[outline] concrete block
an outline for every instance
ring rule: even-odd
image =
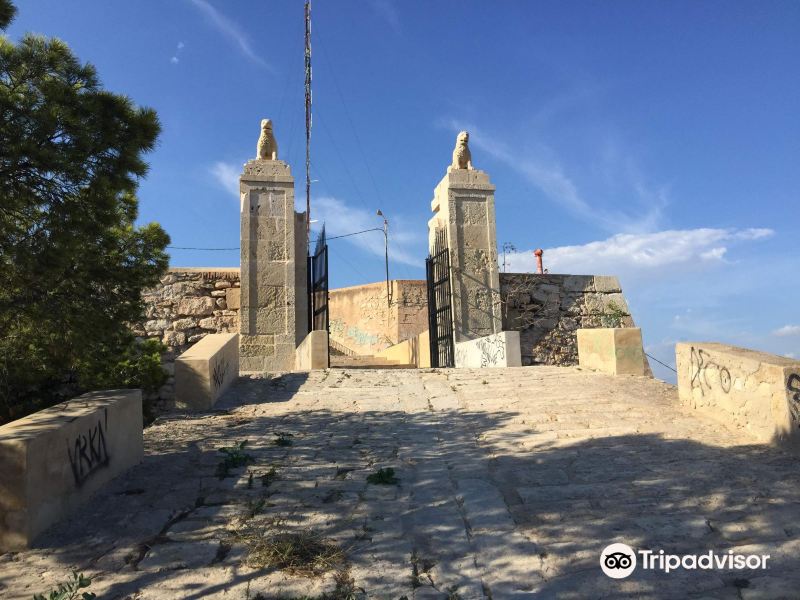
[[[766,353],[715,343],[687,342],[676,344],[676,363],[678,374],[679,397],[683,404],[699,410],[723,422],[730,427],[741,430],[763,442],[771,442],[790,446],[796,450],[800,449],[800,361]]]
[[[644,375],[644,355],[640,328],[598,328],[596,329],[577,329],[577,338],[579,365],[586,368],[614,375]]]
[[[324,369],[329,367],[329,345],[328,332],[323,330],[315,330],[308,333],[305,338],[297,348],[295,352],[295,370],[300,371],[307,371],[317,369]]]
[[[620,293],[622,290],[618,278],[614,276],[608,276],[596,275],[593,277],[594,281],[594,291],[601,293]]]
[[[175,398],[177,407],[192,410],[209,410],[230,384],[238,378],[239,370],[239,334],[209,334],[177,358],[175,362]]]
[[[464,342],[455,343],[455,366],[469,368],[496,367],[510,367],[521,366],[520,341],[519,331],[503,331],[503,332]]]
[[[36,537],[49,526],[73,513],[106,483],[139,462],[143,454],[142,394],[140,390],[115,390],[90,393],[38,412],[0,427],[0,551],[15,551],[29,547]]]

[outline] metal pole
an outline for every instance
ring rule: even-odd
[[[385,247],[385,265],[386,275],[387,297],[387,301],[389,306],[391,306],[390,284],[389,273],[388,248],[388,222],[384,216],[384,225]]]
[[[306,212],[307,238],[310,239],[310,225],[311,221],[310,204],[310,147],[312,120],[311,111],[312,98],[311,85],[312,76],[311,57],[311,7],[310,0],[306,0],[305,5],[305,116],[306,138],[306,162],[305,166],[306,174],[306,200],[307,208]]]

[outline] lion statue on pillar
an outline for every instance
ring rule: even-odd
[[[257,159],[264,160],[278,160],[278,148],[272,127],[272,123],[270,119],[263,119],[261,122],[261,131],[257,146]]]
[[[453,153],[451,169],[461,169],[474,170],[471,160],[471,154],[468,146],[469,138],[469,133],[466,131],[462,131],[457,135],[456,145]]]

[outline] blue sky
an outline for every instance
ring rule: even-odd
[[[672,364],[675,340],[714,340],[800,357],[800,209],[800,2],[542,2],[318,1],[314,3],[314,113],[312,218],[326,221],[330,236],[382,225],[373,212],[380,207],[390,220],[392,278],[422,278],[432,190],[445,172],[459,128],[470,129],[474,165],[490,173],[496,192],[498,242],[515,244],[509,270],[531,270],[533,249],[541,246],[550,272],[618,274],[650,353]],[[164,130],[140,190],[141,221],[160,221],[177,247],[238,247],[239,224],[236,180],[243,162],[254,155],[260,118],[273,118],[281,157],[292,165],[301,203],[303,184],[303,20],[302,1],[142,0],[81,1],[25,0],[8,34],[14,39],[29,30],[65,39],[81,59],[95,64],[105,85],[157,110]],[[383,279],[383,234],[373,233],[330,242],[332,284],[338,287]],[[172,251],[173,266],[230,266],[238,264],[237,251]]]

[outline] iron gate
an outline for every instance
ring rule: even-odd
[[[455,366],[453,327],[451,303],[450,262],[449,250],[445,240],[445,232],[441,230],[436,230],[434,245],[431,255],[426,259],[427,290],[431,367],[451,367]]]
[[[308,286],[309,300],[308,304],[309,310],[309,330],[321,330],[328,331],[329,327],[328,272],[328,250],[324,225],[317,241],[313,255],[308,257]]]

